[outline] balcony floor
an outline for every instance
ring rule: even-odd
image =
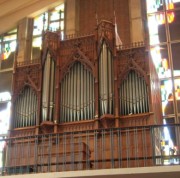
[[[104,178],[140,178],[138,177],[145,178],[171,178],[180,178],[180,165],[174,166],[175,165],[171,166],[161,166],[151,167],[133,168],[107,169],[95,170],[75,171],[61,172],[45,173],[31,174],[15,175],[7,176],[3,176],[6,178],[53,178],[89,178],[93,177]]]

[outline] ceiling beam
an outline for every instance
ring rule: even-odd
[[[4,33],[12,29],[13,28],[17,27],[18,22],[22,19],[26,17],[32,17],[35,15],[42,13],[42,12],[52,8],[64,2],[64,0],[53,0],[55,1],[49,0],[30,0],[26,1],[27,3],[23,5],[23,3],[20,5],[20,1],[24,2],[22,0],[17,0],[14,2],[17,2],[18,1],[20,6],[19,6],[19,10],[17,5],[17,8],[14,12],[13,10],[8,12],[8,13],[5,12],[3,13],[7,15],[1,16],[0,17],[0,34]],[[0,4],[2,2],[2,5],[7,3],[0,0]],[[9,2],[9,6],[13,6],[11,4],[11,1],[7,1]],[[0,7],[0,12],[1,10],[1,5]],[[29,2],[32,1],[33,3]]]
[[[0,13],[0,17],[7,16],[5,15],[11,14],[24,8],[38,1],[39,0],[28,0],[24,1],[20,0],[7,0],[9,1],[5,1],[2,5],[1,3],[0,10],[1,8]]]

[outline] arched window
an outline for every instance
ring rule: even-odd
[[[65,76],[61,83],[61,88],[60,109],[60,122],[69,122],[85,120],[93,119],[94,117],[94,79],[92,74],[89,70],[85,69],[87,68],[79,62],[77,62],[73,64],[73,65],[70,69],[70,70]]]
[[[146,83],[142,77],[137,74],[134,70],[131,70],[128,75],[127,77],[122,83],[119,90],[120,100],[120,115],[127,115],[143,113],[149,112],[149,104],[148,95],[148,91]]]
[[[38,100],[36,95],[34,91],[30,87],[26,86],[16,100],[14,106],[14,128],[25,127],[32,126],[36,125],[37,111],[38,110],[37,108]]]
[[[42,121],[53,121],[54,107],[54,95],[55,75],[55,62],[51,57],[49,53],[47,53],[46,61],[45,62],[43,72],[43,80],[42,97]]]
[[[113,79],[113,58],[112,53],[108,47],[105,42],[103,42],[100,54],[99,63],[99,83],[100,107],[100,115],[108,114],[112,114],[114,113],[113,108],[114,103],[113,98],[113,88],[114,84]]]
[[[65,15],[64,11],[65,7],[64,8],[65,4],[64,3],[50,10],[45,12],[34,18],[33,38],[32,43],[32,59],[37,59],[40,57],[42,45],[42,35],[45,31],[49,30],[50,31],[59,31],[63,40],[64,36],[64,19]]]

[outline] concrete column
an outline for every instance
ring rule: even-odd
[[[129,0],[129,5],[130,17],[131,39],[132,44],[133,42],[144,41],[144,29],[143,22],[142,11],[141,0]]]
[[[65,11],[66,15],[65,13],[66,22],[65,33],[66,35],[71,34],[75,34],[79,32],[79,1],[77,0],[66,0],[65,5]]]
[[[32,41],[33,24],[33,19],[27,18],[25,18],[21,20],[18,24],[18,36],[17,40],[18,42],[18,46],[17,61],[20,62],[24,61],[29,60],[31,59],[31,55]]]

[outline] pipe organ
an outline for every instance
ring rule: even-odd
[[[161,106],[155,109],[152,107],[156,102],[153,96],[160,97],[160,93],[153,89],[152,84],[158,86],[157,77],[152,62],[148,57],[146,46],[142,43],[136,43],[129,46],[122,46],[117,48],[115,44],[115,29],[113,23],[108,21],[100,21],[95,32],[86,36],[78,37],[71,37],[61,40],[59,34],[54,32],[46,32],[43,43],[42,62],[35,61],[34,65],[32,60],[29,65],[26,63],[21,65],[17,63],[15,67],[14,81],[14,98],[13,121],[14,125],[12,127],[13,132],[20,127],[24,128],[32,126],[36,126],[36,130],[41,133],[44,127],[51,132],[71,131],[86,130],[104,127],[118,127],[150,124],[161,123],[161,119],[154,119],[154,115],[161,112]],[[23,79],[18,71],[20,67],[25,71]],[[33,65],[33,72],[26,70]],[[16,86],[19,82],[20,80],[21,86]],[[28,88],[24,86],[28,83]],[[154,71],[153,75],[149,73]]]
[[[119,142],[122,150],[129,149],[129,157],[124,156],[121,164],[126,164],[127,160],[136,160],[134,151],[134,147],[129,144],[128,149],[125,140],[135,142],[133,135],[136,131],[136,136],[140,138],[146,137],[148,148],[147,157],[152,155],[149,132],[146,127],[143,131],[143,136],[139,128],[125,134],[124,127],[153,125],[162,123],[161,112],[159,83],[155,68],[152,61],[149,57],[146,44],[139,42],[130,45],[116,46],[115,26],[111,21],[102,20],[97,26],[96,30],[92,33],[84,36],[69,36],[62,40],[58,32],[48,32],[44,33],[41,60],[21,63],[15,62],[13,81],[13,107],[12,124],[10,130],[10,137],[39,136],[30,139],[30,143],[31,147],[25,149],[24,153],[28,152],[31,162],[27,158],[23,157],[23,165],[33,166],[33,170],[37,172],[42,170],[42,164],[48,171],[57,171],[55,165],[58,164],[62,169],[64,165],[62,159],[66,161],[67,167],[78,167],[79,161],[81,164],[79,169],[83,169],[84,165],[88,163],[88,168],[91,169],[91,163],[100,168],[101,164],[105,160],[109,165],[110,155],[113,156],[114,166],[115,168],[118,159],[114,153],[118,153]],[[9,153],[14,161],[8,163],[10,170],[22,163],[20,158],[13,154],[17,148],[11,143],[8,147]],[[24,141],[13,141],[19,146],[27,144],[25,138]],[[103,154],[101,154],[99,149],[104,141]],[[122,144],[117,139],[119,133],[122,137]],[[113,128],[120,128],[118,132],[114,131],[108,132]],[[114,150],[110,150],[109,142],[114,145]],[[91,135],[85,136],[85,131],[91,131]],[[50,160],[52,164],[52,168],[48,167]],[[139,148],[142,148],[141,143],[137,143]],[[100,134],[104,129],[104,135]],[[112,132],[116,135],[112,138]],[[30,153],[28,149],[35,152]],[[72,133],[70,137],[69,132]],[[43,134],[49,134],[49,136]]]

